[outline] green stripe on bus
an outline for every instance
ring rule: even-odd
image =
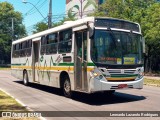
[[[11,64],[11,66],[23,66],[27,64],[25,63],[21,63],[23,64]]]
[[[57,65],[57,66],[74,66],[74,63],[60,63],[58,64]],[[21,63],[23,64],[10,64],[13,66],[19,66],[26,65],[26,63]],[[87,66],[95,66],[95,64],[93,63],[87,63]],[[55,65],[55,66],[56,66],[56,65]]]
[[[87,63],[87,66],[95,66],[95,64],[90,62],[91,63]]]
[[[60,63],[56,66],[74,66],[74,63]]]
[[[126,77],[137,77],[139,75],[137,74],[119,74],[113,75],[112,73],[111,77],[115,78]]]

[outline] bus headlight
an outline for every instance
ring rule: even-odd
[[[144,72],[140,72],[139,76],[140,74],[140,76],[144,76]]]
[[[145,72],[140,72],[138,75],[138,77],[139,79],[143,77],[144,73]]]
[[[97,77],[98,75],[98,73],[93,73],[94,77]]]
[[[142,67],[143,68],[139,68],[138,71],[138,75],[137,79],[139,79],[143,77],[144,75],[144,68]]]
[[[100,69],[96,69],[95,67],[95,69],[90,71],[90,76],[95,78],[99,80],[103,79],[104,76],[103,75],[99,70]]]
[[[96,72],[92,71],[90,71],[90,76],[95,77],[99,76],[100,75]]]
[[[99,80],[101,80],[103,78],[103,74],[102,76],[101,74],[96,72],[94,72],[90,73],[91,76]]]

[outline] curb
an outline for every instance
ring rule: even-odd
[[[17,102],[27,109],[29,111],[35,111],[31,109],[32,108],[26,107],[28,106],[24,104],[24,103],[17,99],[13,96],[7,92],[3,90],[0,88],[1,91],[5,93],[11,97],[17,101],[15,102]],[[40,117],[40,120],[48,120],[46,118],[42,117]]]

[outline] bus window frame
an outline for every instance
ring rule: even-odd
[[[58,52],[59,54],[63,54],[63,53],[71,53],[72,50],[72,40],[73,38],[72,38],[72,28],[69,28],[61,31],[59,31]],[[64,45],[65,44],[66,45],[67,42],[68,46],[70,46],[70,47],[68,51],[66,50],[65,51],[60,51],[61,50],[61,48],[66,48],[66,47],[62,47],[62,46],[60,47],[60,44],[63,44]],[[64,34],[66,34],[66,33],[69,34],[68,40],[65,40],[64,37],[66,36]],[[70,42],[70,45],[69,45]],[[68,47],[67,47],[68,48]]]

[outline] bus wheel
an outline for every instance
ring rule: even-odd
[[[28,81],[28,76],[27,71],[24,71],[23,76],[23,84],[26,86],[28,86],[29,82]]]
[[[66,97],[71,98],[71,96],[72,94],[70,81],[68,77],[66,77],[63,84],[63,92]]]

